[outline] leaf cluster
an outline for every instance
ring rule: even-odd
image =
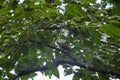
[[[65,1],[57,0],[24,0],[22,3],[18,0],[0,0],[0,80],[9,80],[14,78],[14,76],[20,73],[25,70],[30,70],[32,74],[18,76],[23,80],[36,76],[36,74],[32,70],[39,67],[43,66],[47,66],[48,71],[42,71],[41,68],[37,70],[40,71],[44,74],[51,76],[53,74],[59,78],[59,73],[57,69],[59,65],[54,63],[57,61],[61,60],[61,59],[69,61],[75,60],[79,62],[85,63],[84,67],[79,67],[79,69],[74,70],[73,65],[67,64],[62,64],[65,70],[65,76],[74,73],[73,80],[80,80],[78,79],[87,80],[85,79],[94,80],[106,80],[112,78],[116,78],[117,75],[107,74],[107,72],[111,73],[110,70],[120,72],[120,57],[119,59],[120,51],[120,15],[118,14],[119,10],[118,7],[119,7],[118,3],[113,0],[104,0],[100,3],[96,3],[95,0],[63,0]],[[69,53],[60,48],[55,42],[60,41],[64,45],[70,46],[71,50]],[[112,8],[106,8],[108,3],[114,4]],[[105,75],[98,70],[107,69]],[[87,69],[89,66],[95,69]],[[98,72],[95,72],[96,68]],[[12,70],[15,73],[11,73]]]

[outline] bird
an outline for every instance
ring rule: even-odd
[[[69,51],[72,49],[68,46],[57,41],[58,42],[56,42],[61,49],[68,52]]]

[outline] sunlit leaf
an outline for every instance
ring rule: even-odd
[[[9,7],[6,7],[0,10],[0,15],[5,15],[13,8]]]

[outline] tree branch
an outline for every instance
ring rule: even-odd
[[[118,73],[118,72],[106,69],[98,69],[94,67],[90,66],[86,66],[85,63],[80,62],[68,61],[63,60],[59,60],[54,62],[50,65],[48,66],[53,66],[57,65],[57,66],[65,64],[68,64],[74,66],[78,66],[78,67],[86,69],[92,71],[100,73],[106,75],[106,74],[109,75],[116,76],[116,78],[120,78],[120,73]],[[39,71],[44,71],[49,69],[52,67],[45,66],[41,66],[43,67],[32,68],[34,69],[25,70],[21,72],[16,76],[15,76],[13,80],[17,79],[19,77],[30,74],[31,73],[33,73]]]
[[[39,67],[31,69],[21,71],[18,75],[15,76],[13,80],[15,80],[20,77],[26,75],[31,74],[29,73],[33,73],[39,71],[44,71],[49,69],[48,66],[41,66],[43,67]]]
[[[42,28],[40,29],[49,30],[58,30],[62,28],[56,27],[48,27],[46,28]]]
[[[107,74],[115,76],[118,78],[120,78],[120,73],[112,70],[104,69],[98,69],[92,66],[86,65],[85,63],[79,62],[75,59],[77,58],[75,58],[70,54],[68,52],[58,48],[57,47],[45,44],[41,43],[43,42],[38,42],[34,40],[28,40],[31,42],[35,43],[39,45],[43,44],[44,46],[57,50],[57,51],[61,51],[63,53],[73,61],[69,61],[61,60],[57,61],[53,64],[58,65],[68,64],[74,66],[78,66],[85,69],[96,72],[104,74]],[[30,70],[30,72],[31,72],[31,71]]]
[[[68,52],[62,49],[58,48],[54,46],[49,45],[45,45],[48,47],[54,49],[58,51],[61,51],[63,53],[72,60],[72,61],[77,62],[76,58],[75,58]]]
[[[120,78],[120,73],[112,70],[104,69],[98,69],[94,67],[90,66],[86,66],[85,63],[79,62],[75,62],[62,60],[60,60],[56,62],[58,65],[63,64],[61,65],[66,64],[68,64],[74,66],[78,66],[85,69],[96,72],[106,75],[106,74],[114,76],[116,76],[116,78]]]

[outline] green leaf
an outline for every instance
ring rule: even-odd
[[[105,33],[109,36],[113,38],[114,39],[115,39],[119,40],[120,38],[120,28],[110,25],[105,25],[99,29],[101,30],[101,31]]]
[[[78,72],[74,74],[73,79],[74,80],[79,80],[80,79],[79,75],[80,76]]]
[[[0,65],[3,65],[9,61],[9,60],[4,58],[0,58]]]
[[[53,74],[58,78],[60,78],[58,69],[57,68],[53,70]]]
[[[99,34],[95,27],[89,27],[88,29],[91,36],[91,41],[92,41],[98,45],[100,41]]]
[[[6,7],[0,10],[0,15],[4,15],[8,13],[12,8],[10,7]]]
[[[34,77],[38,74],[35,73],[33,73],[29,75],[31,76],[29,77]]]
[[[95,3],[97,1],[95,0],[81,0],[82,2],[89,3]]]
[[[109,79],[108,75],[98,74],[100,80],[109,80]]]
[[[55,0],[55,4],[60,5],[61,5],[61,1],[59,0]]]
[[[80,5],[70,4],[69,3],[66,7],[66,10],[65,14],[67,15],[76,16],[74,17],[83,16],[81,17],[86,16],[85,12],[83,11]]]
[[[112,20],[110,22],[112,25],[117,27],[120,28],[120,21]]]
[[[28,46],[24,45],[22,45],[21,48],[21,53],[23,53],[23,55],[28,54],[28,50],[29,50]]]
[[[2,5],[4,1],[5,0],[0,0],[0,5]]]
[[[68,75],[72,74],[73,72],[72,68],[68,68],[70,69],[65,69],[64,72],[65,72],[65,76]]]

